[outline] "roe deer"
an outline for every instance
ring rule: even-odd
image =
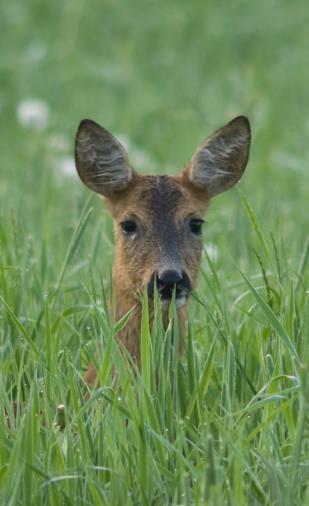
[[[116,298],[116,320],[120,319],[131,307],[136,306],[135,314],[122,331],[119,338],[133,356],[139,361],[139,339],[141,310],[140,303],[140,295],[146,285],[149,298],[152,298],[155,283],[165,311],[175,289],[175,300],[181,328],[186,322],[186,308],[191,290],[195,285],[202,252],[202,234],[203,216],[211,198],[233,186],[241,178],[248,160],[250,144],[250,125],[247,117],[239,116],[207,138],[196,150],[191,160],[179,175],[174,176],[158,175],[139,175],[131,168],[125,148],[109,132],[93,121],[86,119],[81,122],[76,134],[75,157],[77,170],[80,178],[87,187],[105,197],[110,212],[114,220],[116,240],[116,250],[113,271],[113,287]]]

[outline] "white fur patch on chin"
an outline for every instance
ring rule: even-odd
[[[186,304],[187,298],[184,296],[175,299],[176,309],[182,308],[181,307]],[[161,306],[162,310],[167,310],[170,304],[171,300],[169,299],[162,299],[161,302]]]
[[[181,297],[176,299],[176,308],[178,309],[184,305],[185,305],[185,304],[187,300],[185,296],[183,296]]]

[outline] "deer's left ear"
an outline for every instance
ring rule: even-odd
[[[127,154],[124,148],[108,131],[92,120],[85,119],[80,124],[76,134],[75,145],[75,157],[76,167],[80,178],[85,185],[93,191],[110,198],[116,193],[126,188],[134,177],[134,173],[129,163]]]
[[[248,119],[244,116],[239,116],[217,131],[211,136],[197,149],[185,170],[184,175],[190,182],[194,186],[207,192],[207,197],[212,197],[232,187],[241,177],[244,171],[249,157],[250,139],[250,125]]]

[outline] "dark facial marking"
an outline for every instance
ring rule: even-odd
[[[177,183],[173,181],[167,176],[150,176],[149,181],[149,186],[141,192],[140,198],[142,202],[147,202],[147,207],[149,210],[149,221],[152,223],[153,239],[157,241],[157,245],[160,246],[162,259],[164,264],[164,257],[172,257],[176,261],[180,262],[179,254],[180,254],[179,248],[181,241],[181,237],[176,223],[177,213],[177,209],[182,203],[185,204],[185,198],[181,190]]]

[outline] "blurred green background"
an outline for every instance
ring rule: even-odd
[[[309,9],[304,1],[293,2],[278,0],[258,2],[233,1],[229,2],[95,1],[72,0],[45,2],[30,0],[22,3],[14,0],[2,5],[0,38],[1,46],[1,89],[0,96],[1,128],[0,212],[8,243],[12,242],[11,229],[25,249],[27,245],[33,252],[32,259],[35,264],[41,254],[42,243],[46,243],[46,258],[57,269],[67,248],[68,237],[75,225],[88,194],[76,178],[73,160],[73,145],[76,128],[82,118],[89,117],[102,124],[126,143],[133,166],[142,171],[175,173],[182,168],[200,142],[215,129],[239,114],[249,115],[253,133],[251,159],[241,185],[266,233],[275,233],[277,243],[287,250],[289,258],[298,263],[308,228],[308,201],[309,119],[307,110],[308,98],[308,41]],[[220,253],[218,263],[224,266],[230,256],[244,267],[251,264],[254,233],[241,206],[238,192],[234,190],[215,200],[208,214],[205,242],[211,242]],[[95,212],[80,251],[81,262],[86,257],[93,268],[109,273],[113,255],[111,222],[100,209],[101,203],[94,197]],[[53,282],[54,275],[50,264],[49,269],[42,268],[42,273]],[[2,241],[2,254],[7,254],[6,241]],[[102,258],[102,240],[105,246]]]
[[[2,4],[0,21],[1,71],[0,111],[1,117],[1,165],[0,178],[1,215],[11,208],[18,209],[20,214],[33,213],[31,231],[35,236],[43,206],[49,206],[49,201],[58,208],[50,210],[51,216],[67,221],[76,191],[76,180],[62,174],[60,162],[57,168],[57,158],[71,157],[75,130],[81,118],[88,117],[95,119],[115,134],[125,136],[132,148],[131,158],[137,167],[146,171],[174,172],[182,167],[198,144],[215,129],[239,114],[247,114],[252,122],[253,140],[250,164],[242,185],[257,214],[266,227],[280,229],[283,239],[300,247],[307,222],[309,135],[308,94],[308,40],[309,10],[306,1],[271,0],[266,2],[219,1],[92,1],[70,0],[47,2],[31,0],[25,2],[13,0]],[[30,98],[45,101],[49,113],[45,129],[22,126],[17,117],[18,104]],[[50,191],[44,193],[44,203],[37,192],[52,170],[53,174],[48,183]],[[229,208],[231,196],[220,198],[221,215],[225,200]],[[216,218],[216,202],[213,213]]]
[[[85,498],[96,497],[96,482],[106,500],[94,504],[137,504],[144,491],[144,474],[148,476],[150,486],[143,504],[163,504],[162,498],[174,498],[169,504],[199,504],[204,481],[210,505],[298,505],[308,491],[308,439],[305,429],[309,374],[303,363],[307,355],[308,246],[309,84],[309,9],[306,0],[219,1],[63,0],[11,0],[0,4],[0,297],[0,394],[6,416],[0,416],[0,504],[43,504],[64,505],[62,491],[71,499],[66,504],[86,504]],[[201,395],[196,447],[186,443],[194,424],[190,418],[185,423],[172,402],[154,404],[161,422],[158,432],[167,464],[162,467],[147,431],[148,468],[140,444],[141,428],[149,415],[143,404],[143,385],[132,376],[134,395],[121,399],[127,411],[134,414],[129,425],[125,416],[101,399],[105,409],[84,410],[81,375],[90,359],[100,363],[100,342],[106,339],[104,310],[108,305],[111,268],[114,256],[112,223],[99,198],[85,189],[76,176],[73,158],[74,135],[81,118],[95,119],[126,144],[133,166],[142,172],[175,173],[182,168],[205,137],[240,113],[248,116],[252,126],[252,147],[249,165],[239,186],[253,209],[252,213],[236,188],[214,200],[207,214],[203,240],[215,265],[211,266],[204,255],[197,294],[202,304],[192,300],[190,320],[195,361],[195,371],[179,365],[183,397],[189,402],[207,364],[208,383]],[[56,406],[65,403],[68,428],[63,433],[55,423]],[[119,474],[97,477],[96,463],[119,470]],[[163,389],[169,394],[177,376],[172,366]],[[21,415],[14,413],[15,400],[22,401]],[[243,280],[237,268],[251,281],[257,293]],[[299,356],[298,363],[291,352],[291,341]],[[78,478],[75,484],[70,478],[72,468]],[[175,465],[174,448],[181,458]],[[110,374],[109,383],[114,389],[114,377]]]

